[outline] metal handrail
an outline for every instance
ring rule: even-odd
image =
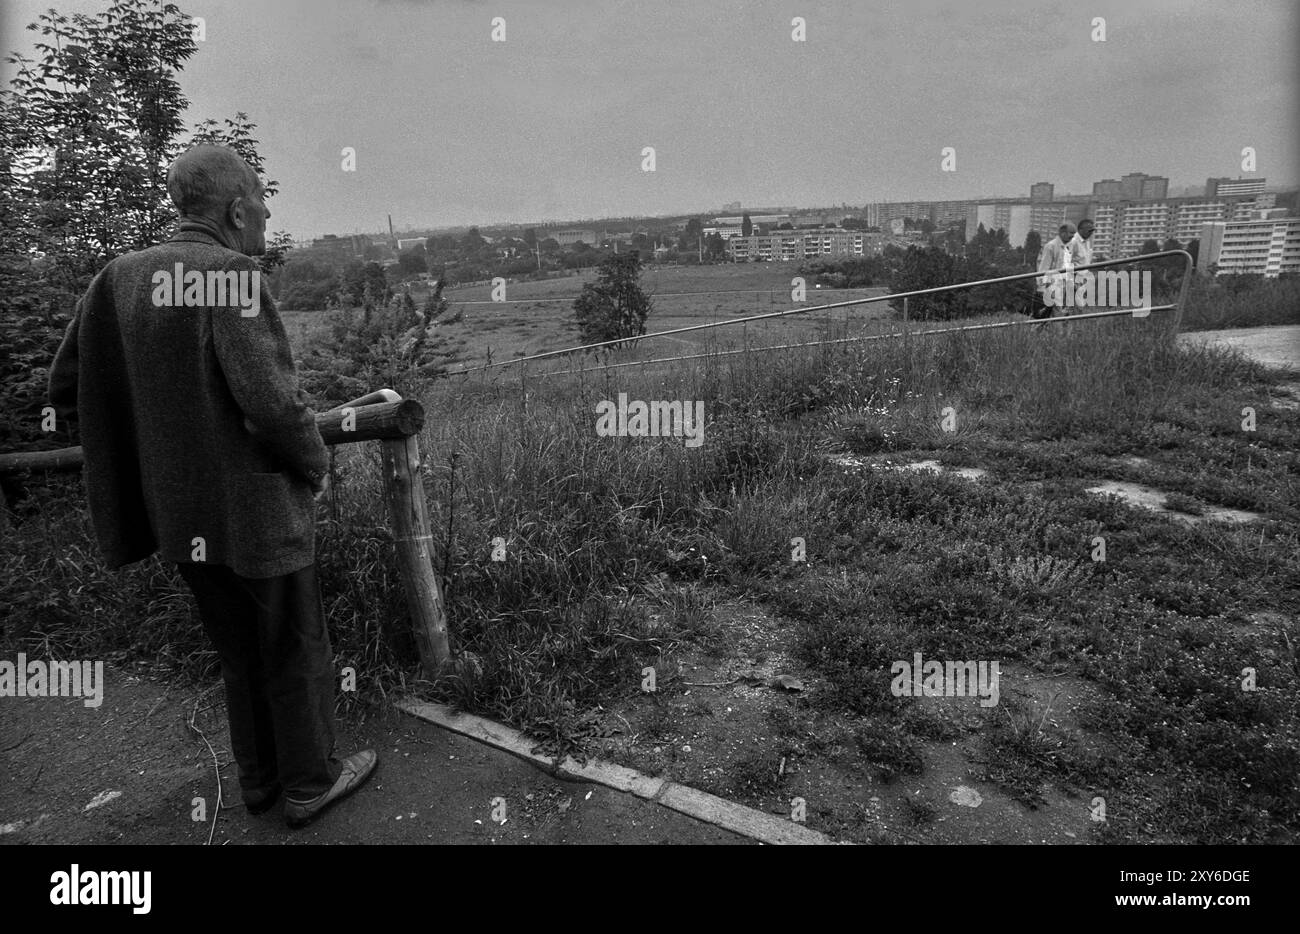
[[[816,346],[825,346],[895,338],[902,336],[919,337],[941,334],[1000,328],[1041,325],[1052,323],[1125,315],[1132,316],[1133,308],[1099,312],[1093,312],[1048,319],[1029,319],[905,332],[895,332],[855,337],[737,349],[615,363],[600,364],[600,369],[607,369],[726,356],[775,350],[785,350]],[[535,374],[534,379],[588,372],[584,369],[571,369]],[[1145,309],[1150,312],[1163,311],[1177,308],[1178,304],[1165,304]]]
[[[978,286],[1040,278],[1045,275],[1066,270],[1045,270],[876,296],[696,325],[582,345],[454,371],[449,376],[460,375],[611,346],[678,334],[794,315],[939,293]],[[1153,307],[1152,311],[1174,308],[1179,312],[1174,325],[1179,324],[1193,266],[1193,259],[1186,250],[1170,250],[1072,267],[1067,271],[1074,272],[1136,263],[1171,256],[1182,256],[1185,262],[1177,301],[1173,305]],[[975,330],[1017,324],[1042,323],[1041,320],[938,329],[944,331]],[[696,357],[680,357],[628,362],[604,365],[609,367],[647,364],[676,359],[692,359]],[[1092,318],[1132,313],[1125,311],[1070,315],[1070,319]],[[875,335],[870,338],[857,338],[852,340],[875,339],[902,336],[905,332],[896,334]],[[810,346],[834,341],[791,346]]]

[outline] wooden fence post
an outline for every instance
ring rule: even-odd
[[[419,409],[418,417],[402,421],[400,438],[390,435],[381,439],[381,468],[385,499],[390,514],[400,574],[406,594],[419,657],[426,677],[433,679],[446,671],[451,661],[445,606],[437,577],[432,564],[432,542],[420,466],[418,433],[424,421],[422,408],[385,387],[324,413],[331,420],[345,410],[384,404],[388,407],[412,406]]]
[[[419,656],[426,676],[432,680],[443,672],[451,660],[445,610],[440,587],[432,563],[431,547],[432,543],[422,479],[420,473],[418,437],[414,434],[404,438],[386,439],[381,442],[382,467],[385,496],[390,514],[400,572],[406,592]]]
[[[432,679],[445,672],[451,660],[445,606],[431,559],[431,537],[422,479],[419,470],[418,434],[424,423],[423,407],[415,400],[404,400],[396,393],[385,388],[316,416],[317,426],[327,446],[376,440],[381,443],[384,493],[391,519],[400,572],[407,597],[421,664],[426,675]],[[83,453],[80,446],[56,450],[0,454],[0,474],[76,470],[83,466]],[[6,509],[0,495],[0,510]]]

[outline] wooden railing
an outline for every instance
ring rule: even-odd
[[[408,601],[419,657],[426,676],[433,678],[444,672],[451,661],[445,607],[432,562],[432,543],[422,479],[419,468],[418,434],[424,423],[424,409],[417,400],[403,399],[392,390],[382,389],[339,407],[316,415],[317,425],[327,446],[376,440],[381,442],[383,484],[401,576]],[[0,454],[0,475],[50,471],[80,470],[84,460],[81,446],[48,451]],[[0,523],[7,519],[7,509],[0,495]]]

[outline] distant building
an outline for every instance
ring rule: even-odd
[[[974,239],[982,223],[986,231],[1005,230],[1011,247],[1019,247],[1023,245],[1031,228],[1031,205],[1024,203],[1001,202],[973,203],[968,206],[966,216],[966,242]]]
[[[1121,181],[1116,179],[1105,179],[1094,183],[1092,195],[1094,201],[1102,201],[1100,202],[1119,200],[1123,195],[1123,187]]]
[[[751,224],[769,224],[774,226],[787,222],[791,222],[791,214],[768,214],[764,215],[750,215]],[[715,217],[712,222],[717,226],[739,226],[743,224],[744,215]]]
[[[1264,192],[1266,179],[1262,178],[1254,179],[1220,177],[1207,179],[1205,190],[1205,198],[1213,198],[1223,196],[1258,194]]]
[[[741,225],[723,227],[717,226],[706,227],[702,228],[702,233],[706,238],[715,233],[721,236],[723,240],[727,240],[734,236],[740,236],[744,233]]]
[[[1039,182],[1031,185],[1030,192],[1030,201],[1053,201],[1054,185],[1048,182]]]
[[[1243,221],[1261,219],[1265,214],[1275,209],[1276,205],[1276,193],[1262,193],[1234,203],[1231,221]]]
[[[567,229],[561,230],[538,232],[539,240],[553,239],[562,247],[568,247],[578,242],[582,242],[589,245],[594,245],[599,242],[600,236],[596,231],[589,229]]]
[[[1198,274],[1205,275],[1210,275],[1212,266],[1217,263],[1222,249],[1222,244],[1226,223],[1221,221],[1204,224],[1200,233],[1195,269]]]
[[[914,221],[933,220],[932,206],[930,202],[903,202],[870,203],[865,206],[864,215],[868,226],[884,228],[892,221],[898,219],[909,219]]]
[[[951,225],[960,224],[965,218],[970,201],[960,200],[962,201],[945,201],[931,202],[928,218],[937,228],[945,228]]]
[[[1126,200],[1161,199],[1168,197],[1168,177],[1152,176],[1139,172],[1125,175],[1120,179],[1121,197]]]
[[[1169,179],[1161,177],[1149,177],[1143,179],[1140,191],[1140,197],[1143,199],[1163,199],[1168,197],[1168,189]]]
[[[868,243],[880,238],[859,231],[836,228],[822,228],[803,230],[780,230],[768,234],[732,237],[727,243],[727,250],[735,261],[792,261],[814,256],[863,256],[868,250]]]
[[[1162,248],[1166,238],[1171,214],[1170,203],[1162,201],[1134,202],[1125,204],[1122,219],[1113,240],[1113,251],[1107,254],[1113,258],[1137,255],[1147,240],[1153,240]]]
[[[1227,203],[1223,201],[1195,200],[1175,203],[1168,236],[1178,240],[1184,247],[1193,239],[1198,238],[1205,224],[1226,220]]]
[[[313,240],[311,244],[311,250],[325,252],[338,257],[364,257],[366,248],[370,242],[368,238],[357,235],[341,237],[327,233],[321,238]]]
[[[1300,273],[1300,218],[1289,217],[1237,222],[1223,222],[1204,225],[1200,239],[1199,260],[1206,267],[1217,265],[1217,275],[1256,274],[1270,278],[1289,273]]]
[[[397,250],[400,252],[418,246],[422,246],[426,244],[427,238],[419,238],[397,239]]]
[[[1045,242],[1056,235],[1060,226],[1066,222],[1077,226],[1078,222],[1088,215],[1089,202],[1077,201],[1031,202],[1030,207],[1029,229],[1038,231]]]

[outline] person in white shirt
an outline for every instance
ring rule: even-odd
[[[1065,283],[1073,264],[1069,245],[1075,234],[1075,229],[1072,224],[1066,223],[1060,226],[1058,236],[1044,244],[1038,259],[1038,272],[1047,274],[1040,276],[1038,280],[1042,306],[1033,317],[1043,319],[1052,317],[1055,309],[1062,306],[1066,298],[1066,288]]]
[[[1074,267],[1088,265],[1094,262],[1093,253],[1093,246],[1090,239],[1094,230],[1094,224],[1090,219],[1086,218],[1080,221],[1077,232],[1069,242],[1072,263]]]
[[[1094,229],[1094,225],[1091,219],[1085,218],[1078,224],[1078,231],[1069,244],[1073,266],[1078,267],[1102,261],[1105,257],[1099,254],[1094,254],[1093,244],[1091,239]],[[1081,274],[1075,274],[1077,279]]]

